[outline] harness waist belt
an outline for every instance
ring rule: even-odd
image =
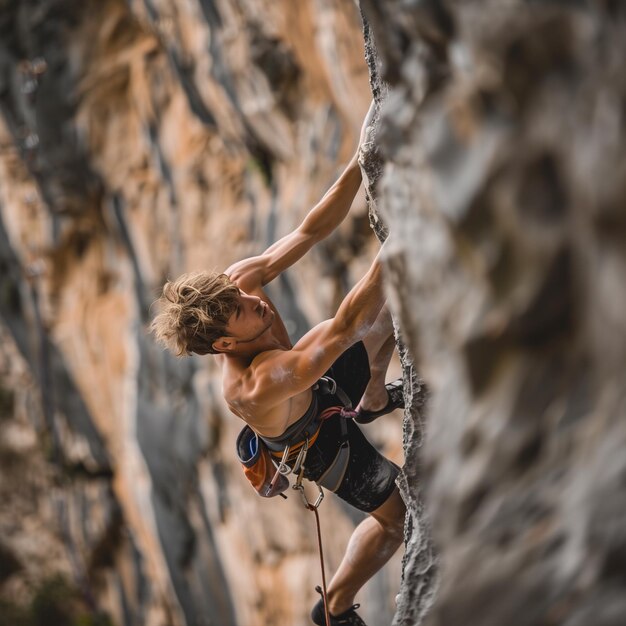
[[[280,452],[293,441],[303,441],[315,434],[322,422],[318,419],[318,399],[314,390],[312,401],[304,415],[291,425],[281,435],[274,437],[261,437],[271,452]]]
[[[324,419],[323,415],[319,414],[319,406],[318,395],[336,394],[341,401],[344,408],[350,409],[352,405],[347,395],[336,383],[332,378],[323,376],[313,388],[313,395],[311,403],[304,415],[286,429],[281,435],[274,437],[261,437],[272,453],[282,452],[288,445],[295,450],[308,438],[311,444],[313,439],[317,435]]]

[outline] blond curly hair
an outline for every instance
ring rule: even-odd
[[[158,341],[178,356],[188,355],[194,353],[201,355],[209,353],[216,354],[211,344],[224,334],[228,320],[236,308],[240,291],[226,274],[213,272],[202,271],[182,275],[175,281],[169,281],[164,285],[162,295],[156,302],[160,311],[151,324],[150,329]]]

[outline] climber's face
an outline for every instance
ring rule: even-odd
[[[254,342],[263,337],[273,324],[275,314],[267,302],[256,296],[240,291],[237,307],[229,319],[226,329],[226,336],[222,337],[214,343],[214,348],[220,352],[229,352]]]

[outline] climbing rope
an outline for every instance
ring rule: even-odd
[[[322,594],[325,614],[326,626],[330,626],[330,617],[327,598],[327,592],[324,561],[321,533],[321,529],[318,508],[310,505],[307,507],[315,513],[318,541],[318,545],[322,579]]]
[[[300,492],[305,508],[311,511],[315,514],[319,556],[322,580],[322,594],[325,614],[326,626],[331,626],[328,605],[325,569],[321,531],[321,527],[318,509],[324,497],[323,489],[318,485],[319,492],[316,501],[312,503],[308,501],[302,481],[304,476],[304,462],[306,458],[306,453],[308,449],[308,438],[304,447],[304,453],[299,461],[300,470],[293,488]]]

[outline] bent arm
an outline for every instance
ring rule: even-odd
[[[301,338],[290,351],[273,351],[262,356],[255,365],[255,378],[258,383],[256,394],[260,402],[264,404],[275,405],[311,387],[330,367],[347,348],[364,338],[375,321],[385,301],[379,251],[379,254],[368,272],[349,293],[340,306],[334,318],[319,324]],[[277,377],[275,372],[288,373],[288,376]]]
[[[345,170],[324,196],[307,215],[299,227],[272,245],[262,254],[239,262],[227,269],[226,273],[244,289],[267,284],[296,262],[317,243],[331,234],[346,217],[361,183],[361,171],[358,162],[358,149]],[[362,125],[359,143],[359,148],[366,134],[367,128],[375,113],[375,106],[373,101]]]
[[[339,178],[307,215],[299,227],[273,244],[261,255],[240,261],[226,270],[231,279],[239,283],[254,284],[264,286],[296,262],[317,243],[327,237],[346,218],[361,182],[361,173],[356,154]]]

